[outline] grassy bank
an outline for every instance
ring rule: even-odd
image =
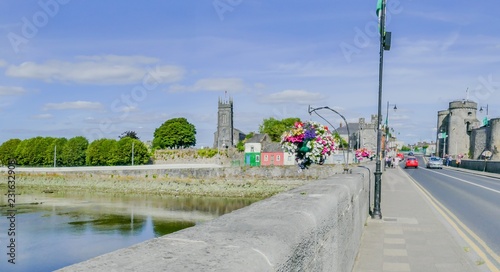
[[[192,196],[237,197],[254,198],[265,198],[281,192],[289,190],[310,182],[312,179],[287,179],[237,178],[233,177],[223,178],[184,178],[150,175],[139,176],[104,174],[76,173],[16,173],[16,192],[21,194],[23,189],[30,190],[36,190],[49,192],[60,191],[80,191],[100,193],[125,194],[142,194]],[[0,189],[6,193],[7,188],[7,179],[0,180]]]

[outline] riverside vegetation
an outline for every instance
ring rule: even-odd
[[[335,174],[336,168],[332,166],[321,166],[313,167],[306,172],[298,173],[296,166],[284,167],[264,167],[263,168],[233,167],[223,169],[216,173],[203,173],[204,176],[175,172],[136,172],[129,174],[76,172],[64,173],[32,173],[20,172],[16,173],[16,181],[19,194],[25,189],[30,191],[35,190],[49,193],[57,191],[83,191],[96,193],[129,194],[191,196],[232,197],[255,198],[266,198],[281,192],[295,188],[317,179]],[[0,181],[0,190],[6,189],[6,181]]]

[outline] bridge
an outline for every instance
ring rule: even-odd
[[[224,271],[351,271],[358,251],[364,226],[368,216],[369,203],[370,173],[368,169],[359,167],[353,169],[352,174],[338,174],[274,196],[205,223],[104,255],[61,269],[60,271]]]
[[[359,256],[363,232],[370,231],[366,224],[373,225],[368,218],[371,196],[373,164],[366,164],[367,168],[357,167],[352,169],[352,173],[334,175],[274,196],[202,224],[91,259],[87,261],[63,268],[59,271],[271,271],[354,271],[365,271],[366,256]],[[392,191],[397,184],[409,186],[399,193],[393,192],[394,199],[385,199],[394,214],[402,213],[398,206],[404,211],[411,209],[413,218],[399,217],[394,221],[408,231],[409,239],[398,239],[405,242],[425,240],[426,236],[436,233],[440,234],[440,242],[445,243],[446,252],[435,254],[435,246],[432,242],[426,245],[426,250],[419,251],[418,255],[408,259],[406,255],[397,255],[410,263],[394,263],[396,254],[388,259],[386,255],[407,252],[406,250],[377,250],[369,254],[371,261],[374,257],[378,262],[369,262],[370,272],[377,266],[402,269],[397,271],[409,271],[410,267],[419,267],[423,264],[418,259],[433,260],[427,265],[434,266],[460,267],[457,271],[476,271],[476,267],[465,256],[466,252],[457,251],[460,247],[441,224],[432,211],[421,212],[429,208],[422,199],[417,204],[415,196],[409,197],[401,202],[402,193],[408,194],[412,185],[400,177],[396,180],[388,172],[383,188]],[[488,168],[496,170],[500,162],[488,162]],[[432,221],[433,232],[426,232],[426,226]],[[380,224],[374,224],[376,230],[383,231]],[[487,261],[487,266],[495,269],[494,263]],[[480,162],[472,162],[461,164],[473,166]],[[413,239],[410,235],[418,235],[420,239]],[[386,239],[383,232],[378,239]],[[409,207],[401,208],[402,203]],[[397,240],[390,238],[389,242]],[[424,226],[418,222],[425,222]],[[386,263],[386,259],[393,262]]]

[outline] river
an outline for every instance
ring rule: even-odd
[[[31,191],[15,196],[15,213],[10,212],[7,194],[0,197],[0,271],[52,271],[100,255],[189,227],[251,204],[259,199],[191,197],[140,195],[120,195],[73,192],[62,192],[44,193]]]

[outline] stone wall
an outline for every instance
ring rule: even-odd
[[[493,154],[492,159],[493,160],[495,160],[500,161],[500,118],[496,118],[489,120],[489,121],[491,129],[491,138],[490,147]]]
[[[461,166],[459,167],[471,170],[481,171],[493,173],[499,173],[500,175],[500,161],[478,160],[462,160],[461,162]],[[451,166],[456,166],[456,165],[455,161],[453,161]]]
[[[241,163],[244,159],[244,154],[240,152],[233,148],[229,149],[222,149],[212,157],[203,157],[198,154],[198,149],[172,149],[156,150],[153,156],[154,164],[184,164],[188,163],[205,164],[215,164],[230,165],[234,161],[239,161],[241,165]]]
[[[470,157],[474,159],[479,158],[483,151],[489,148],[488,147],[487,145],[490,140],[491,131],[490,127],[481,127],[481,128],[473,130],[471,134],[471,152]]]
[[[101,256],[61,269],[65,271],[224,271],[351,271],[359,248],[363,228],[368,215],[369,176],[367,169],[355,168],[352,174],[341,174],[313,182],[301,187],[274,196],[208,222]]]

